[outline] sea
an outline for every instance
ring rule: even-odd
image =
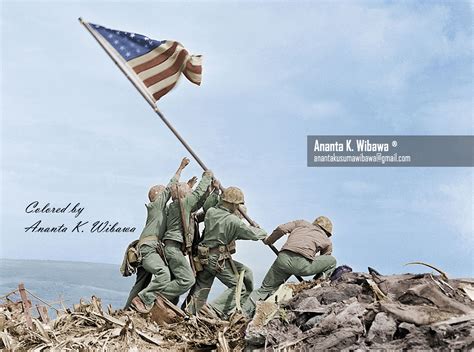
[[[54,302],[54,307],[58,308],[63,305],[56,303],[62,301],[65,308],[70,308],[81,300],[90,301],[92,296],[100,297],[104,309],[110,304],[113,309],[122,309],[127,299],[130,291],[135,281],[135,275],[128,277],[123,277],[120,272],[120,266],[111,264],[67,261],[27,260],[5,259],[0,258],[0,297],[1,297],[18,288],[19,283],[23,283],[26,289],[36,296],[47,302]],[[209,296],[210,301],[226,288],[216,280]],[[34,306],[38,304],[45,305],[36,299],[29,296]],[[11,301],[17,301],[21,298],[15,294],[10,296]],[[0,300],[0,304],[5,301],[4,297]]]
[[[95,263],[64,261],[27,260],[0,259],[0,297],[18,288],[18,283],[24,283],[26,289],[47,302],[55,302],[62,301],[65,306],[69,308],[74,304],[79,303],[80,299],[90,300],[92,295],[100,297],[105,308],[110,303],[114,309],[122,308],[126,301],[130,290],[135,280],[135,276],[125,278],[121,274],[118,265]],[[14,301],[20,298],[13,295],[9,297]],[[38,301],[33,299],[34,303]]]

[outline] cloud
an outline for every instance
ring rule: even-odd
[[[412,202],[407,205],[407,210],[430,216],[444,223],[444,228],[449,230],[460,240],[470,246],[474,245],[474,230],[473,221],[474,217],[473,206],[473,175],[471,170],[467,176],[454,176],[448,181],[445,180],[433,185],[430,181],[427,187],[417,190],[416,194]]]
[[[461,235],[466,242],[472,245],[474,244],[474,220],[473,197],[473,187],[472,174],[470,179],[462,180],[458,182],[445,184],[440,185],[439,190],[441,196],[436,211],[444,220],[454,228],[457,233]]]
[[[442,100],[431,101],[424,105],[420,106],[418,110],[411,115],[412,120],[417,121],[417,126],[422,126],[423,130],[436,134],[461,134],[459,135],[472,134],[474,131],[472,97],[455,97],[451,98],[447,98]]]
[[[354,262],[362,255],[352,248],[366,246],[367,255],[383,253],[388,241],[385,236],[374,242],[370,235],[392,233],[391,253],[403,252],[406,241],[400,241],[400,233],[407,233],[400,222],[408,216],[412,232],[419,233],[416,243],[429,243],[423,250],[432,255],[445,245],[434,242],[426,227],[434,216],[451,226],[442,228],[450,235],[469,234],[468,211],[472,186],[455,187],[452,168],[422,174],[414,168],[402,170],[306,169],[306,134],[332,134],[457,133],[472,130],[471,114],[472,76],[472,15],[463,18],[466,9],[459,4],[346,2],[286,3],[161,3],[151,5],[146,13],[129,3],[53,3],[5,3],[1,27],[7,29],[1,56],[8,88],[3,91],[2,171],[7,190],[2,193],[2,206],[9,209],[4,215],[3,234],[10,234],[4,250],[27,256],[18,248],[32,236],[15,236],[25,223],[22,209],[33,193],[45,201],[80,200],[94,217],[124,219],[140,226],[145,215],[143,204],[149,184],[167,181],[185,151],[76,21],[77,13],[104,25],[163,38],[180,40],[190,52],[204,55],[204,81],[201,88],[184,81],[159,103],[160,108],[224,184],[242,185],[254,219],[268,228],[292,218],[313,217],[315,212],[330,213],[338,221],[339,253],[348,253],[341,261]],[[50,258],[66,259],[73,253],[88,260],[119,262],[123,248],[133,235],[121,238],[93,238],[90,245],[81,238],[36,238],[31,250]],[[257,244],[248,252],[239,253],[245,263],[260,255],[270,263],[274,255]],[[194,162],[183,177],[201,172]],[[29,30],[28,19],[34,19],[35,31]],[[168,14],[156,21],[156,10]],[[18,38],[29,38],[26,47]],[[352,235],[360,231],[363,241]]]
[[[341,117],[345,114],[345,110],[343,106],[340,102],[334,101],[314,101],[316,102],[311,102],[304,105],[303,109],[300,109],[303,118],[308,119],[320,119]]]
[[[367,196],[372,195],[377,192],[379,188],[375,183],[371,183],[359,180],[352,180],[350,181],[346,181],[342,183],[342,189],[351,195],[356,196]]]

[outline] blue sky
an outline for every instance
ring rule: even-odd
[[[120,263],[124,247],[139,234],[25,234],[23,228],[42,218],[45,225],[74,224],[76,220],[70,214],[37,216],[23,212],[27,204],[35,200],[57,206],[78,202],[86,208],[80,219],[118,221],[125,226],[136,226],[139,233],[144,222],[146,195],[150,185],[167,181],[186,152],[78,22],[77,17],[109,27],[144,34],[152,38],[179,40],[191,53],[204,55],[203,85],[199,88],[182,79],[178,87],[159,102],[160,108],[225,185],[237,185],[244,190],[250,215],[269,232],[279,224],[296,219],[312,220],[323,213],[334,221],[334,253],[339,262],[364,272],[369,265],[386,274],[421,270],[402,266],[408,261],[421,260],[437,265],[453,276],[473,276],[473,168],[306,168],[306,136],[329,134],[404,134],[473,134],[473,90],[472,5],[467,2],[314,2],[310,3],[268,2],[172,2],[28,2],[3,0],[1,17],[2,35],[2,126],[1,257]],[[240,242],[237,258],[253,268],[258,284],[275,255],[261,243]],[[185,172],[184,178],[202,174],[194,161]]]

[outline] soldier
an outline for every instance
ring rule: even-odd
[[[282,284],[292,275],[308,276],[312,275],[328,277],[336,267],[336,259],[331,255],[332,251],[332,243],[330,239],[332,235],[332,223],[326,216],[320,216],[312,223],[302,220],[297,220],[278,226],[267,239],[263,240],[265,244],[272,244],[284,235],[288,233],[289,237],[265,277],[260,288],[252,292],[242,307],[243,313],[249,317],[253,316],[255,309],[255,305],[258,300],[264,300],[273,294],[278,288]],[[320,255],[315,255],[319,252]]]
[[[240,204],[244,204],[244,196],[241,190],[235,187],[229,187],[224,192],[217,206],[209,208],[205,215],[205,228],[202,240],[198,248],[198,258],[204,270],[197,272],[196,283],[193,293],[193,303],[190,308],[194,313],[199,311],[205,304],[215,277],[228,287],[214,302],[209,305],[220,317],[225,318],[235,307],[235,287],[238,281],[238,275],[243,269],[247,273],[245,281],[253,281],[251,269],[232,259],[230,244],[239,239],[246,240],[260,240],[266,238],[266,233],[263,229],[246,225],[235,213]],[[250,292],[245,287],[253,287],[253,282],[246,284],[242,291],[242,297],[246,298]]]
[[[212,180],[212,171],[208,170],[203,173],[202,178],[198,185],[194,191],[185,183],[176,184],[171,190],[172,203],[168,206],[167,229],[163,237],[163,241],[165,245],[164,251],[173,279],[159,292],[165,297],[171,301],[177,303],[179,296],[189,290],[195,284],[195,279],[193,270],[185,255],[186,251],[192,244],[192,239],[189,235],[193,231],[189,231],[190,221],[190,215],[201,207],[206,199],[206,192]]]
[[[170,274],[168,268],[159,252],[162,251],[162,245],[158,238],[164,234],[166,227],[166,204],[170,198],[171,186],[178,182],[182,171],[190,162],[188,158],[183,158],[178,169],[168,185],[166,187],[162,185],[156,185],[150,188],[148,195],[150,203],[146,205],[147,211],[147,217],[146,224],[140,236],[137,246],[137,250],[142,259],[141,264],[138,269],[136,282],[131,291],[125,307],[125,310],[131,305],[140,312],[145,313],[149,311],[153,305],[156,296],[155,292],[162,290],[163,286],[167,285],[170,280]]]

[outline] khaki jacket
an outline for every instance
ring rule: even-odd
[[[322,255],[332,253],[332,243],[330,239],[323,230],[318,225],[314,225],[304,220],[296,220],[279,226],[275,229],[265,242],[267,244],[272,244],[275,242],[285,234],[289,234],[288,238],[281,250],[287,250],[301,255],[313,261],[318,252]]]

